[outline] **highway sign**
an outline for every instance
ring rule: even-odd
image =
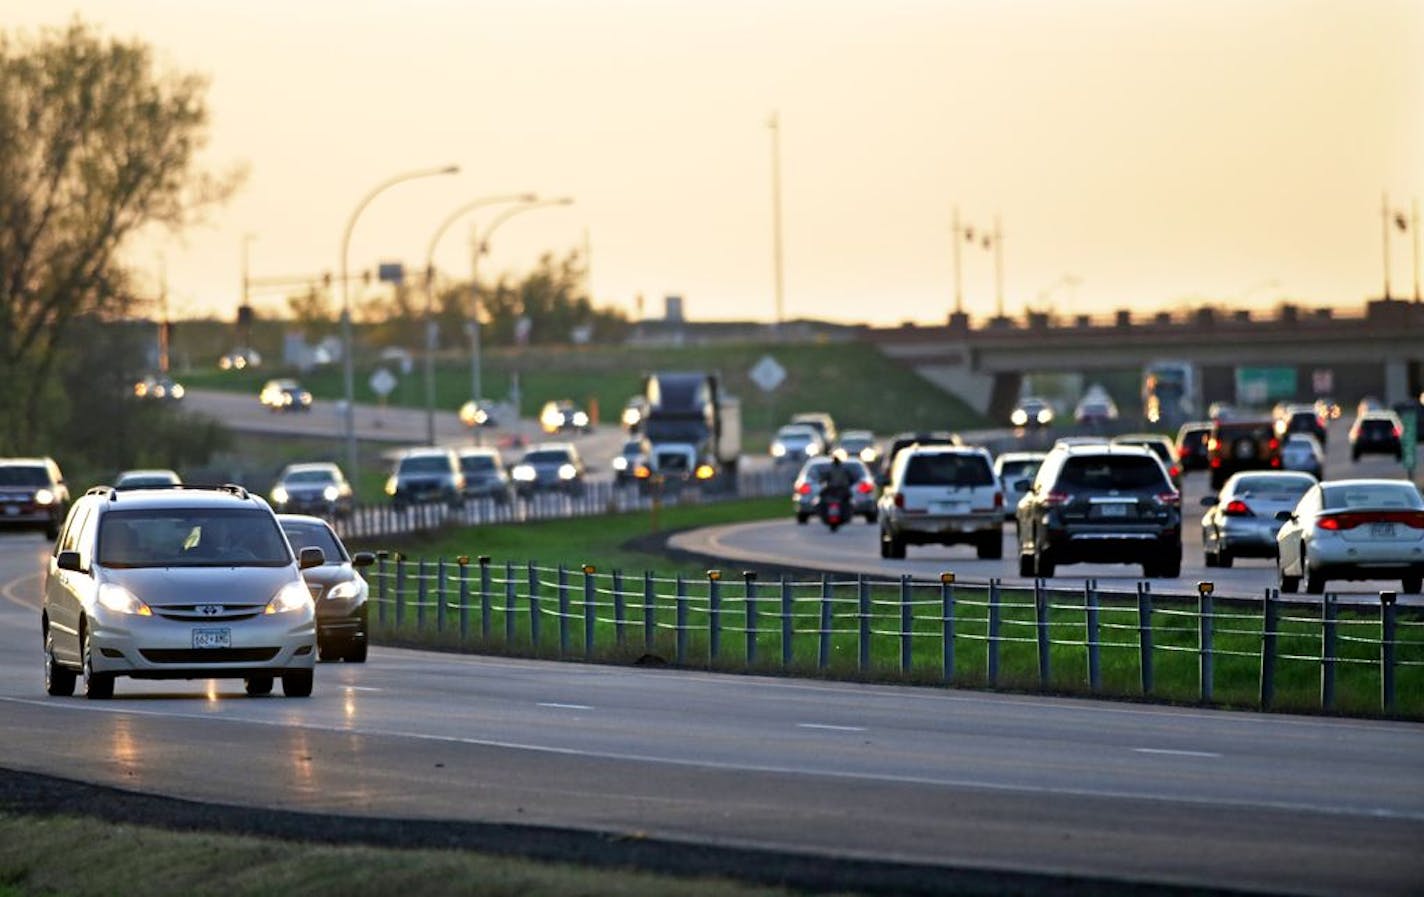
[[[397,384],[397,379],[387,368],[381,367],[374,371],[368,381],[370,389],[383,399],[393,391]]]
[[[776,360],[769,355],[765,355],[750,369],[749,376],[753,383],[764,392],[769,393],[777,389],[785,379],[787,372]]]

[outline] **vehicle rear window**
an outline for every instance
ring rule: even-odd
[[[853,479],[864,479],[869,475],[862,463],[853,459],[849,459],[842,462],[842,466],[848,471]],[[832,466],[830,462],[824,461],[812,466],[807,472],[809,478],[814,477],[820,481],[824,481],[829,474]]]
[[[1397,485],[1388,483],[1327,485],[1322,487],[1323,506],[1328,509],[1349,508],[1424,508],[1424,502],[1418,490],[1410,484],[1401,482]]]
[[[294,522],[283,522],[282,527],[295,553],[299,554],[304,548],[314,547],[322,550],[329,565],[347,560],[346,554],[329,528],[323,525]]]
[[[41,466],[11,465],[0,466],[0,486],[49,486],[49,477],[46,469]]]
[[[1238,481],[1235,487],[1235,495],[1244,498],[1254,496],[1283,500],[1301,497],[1314,483],[1314,479],[1305,477],[1245,477]]]
[[[423,456],[403,459],[400,463],[399,472],[403,474],[431,474],[450,473],[449,461],[443,456]]]
[[[1172,458],[1172,454],[1171,450],[1165,442],[1161,442],[1154,440],[1123,440],[1116,444],[1142,447],[1146,448],[1153,452],[1160,460],[1170,463]]]
[[[1218,426],[1216,430],[1219,442],[1227,442],[1245,437],[1263,440],[1271,438],[1273,434],[1273,426],[1269,423],[1254,423],[1250,424],[1232,423],[1223,423]]]
[[[1392,433],[1394,429],[1394,422],[1384,419],[1366,419],[1361,422],[1361,430],[1372,435]]]
[[[983,457],[971,455],[919,453],[911,456],[906,465],[902,484],[907,486],[930,485],[983,486],[994,484],[993,473],[987,461]]]
[[[1094,456],[1069,458],[1065,463],[1059,477],[1058,488],[1077,490],[1129,490],[1166,487],[1167,483],[1161,466],[1154,458],[1119,455],[1115,456]]]
[[[1031,478],[1035,475],[1042,462],[1038,461],[1008,461],[1001,465],[1001,476],[1005,481],[1010,483],[1018,479]]]
[[[225,508],[161,508],[157,509],[116,510],[105,513],[100,524],[98,540],[98,561],[105,567],[283,566],[292,562],[292,556],[276,520],[270,513],[257,510]]]

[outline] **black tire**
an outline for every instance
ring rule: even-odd
[[[319,640],[317,649],[319,662],[334,662],[342,659],[341,653],[328,642],[320,642]]]
[[[368,652],[368,640],[366,636],[359,636],[352,639],[350,644],[344,655],[344,660],[349,663],[366,663]]]
[[[286,697],[309,697],[313,692],[314,675],[312,669],[301,669],[285,671],[281,677],[283,693]]]
[[[1054,576],[1056,569],[1056,563],[1046,550],[1038,550],[1034,556],[1034,568],[1033,575],[1038,578],[1048,579]]]
[[[1001,533],[995,533],[981,539],[976,545],[978,558],[992,560],[1003,559],[1003,538]]]
[[[51,696],[62,697],[72,696],[74,692],[77,678],[74,671],[60,664],[54,656],[52,635],[46,630],[44,640],[44,677],[46,693]]]
[[[1302,559],[1303,581],[1306,593],[1314,595],[1324,595],[1327,579],[1319,571],[1311,567],[1306,559]]]
[[[82,656],[82,678],[85,697],[92,700],[104,700],[113,697],[115,678],[113,674],[92,672],[92,648],[87,627],[83,627]]]
[[[864,514],[863,517],[866,523],[872,525],[878,522],[878,514],[873,512]]]
[[[1409,594],[1418,594],[1424,591],[1424,575],[1416,574],[1415,575],[1403,577],[1402,584],[1402,592]]]
[[[809,518],[809,514],[797,512],[796,517],[796,521],[798,525],[806,525]]]
[[[1300,584],[1300,577],[1286,575],[1281,571],[1279,559],[1277,561],[1277,575],[1280,592],[1288,594],[1292,594],[1297,592]]]
[[[48,540],[53,541],[58,538],[60,530],[60,522],[52,519],[50,523],[46,526],[45,533]]]
[[[1035,574],[1035,563],[1033,555],[1026,555],[1021,553],[1019,556],[1019,576],[1026,578],[1033,578]]]
[[[274,683],[274,677],[269,675],[263,676],[254,676],[246,678],[244,682],[246,694],[253,697],[257,697],[270,695],[273,689]]]
[[[1207,569],[1220,567],[1219,554],[1214,552],[1204,552],[1204,565]]]
[[[1215,492],[1219,492],[1225,482],[1226,478],[1217,471],[1213,470],[1210,476],[1210,480],[1211,490]]]
[[[1179,559],[1165,559],[1143,565],[1145,578],[1174,579],[1180,577],[1181,563]]]
[[[881,536],[882,544],[882,556],[889,559],[904,559],[906,555],[906,546],[904,540],[883,529]]]
[[[1220,568],[1227,569],[1232,568],[1234,561],[1234,556],[1228,551],[1223,549],[1219,551],[1217,558],[1217,564]]]

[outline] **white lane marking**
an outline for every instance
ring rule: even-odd
[[[18,597],[17,588],[20,584],[33,579],[38,580],[42,578],[44,574],[43,571],[20,576],[7,582],[0,591],[0,595],[10,602],[26,610],[38,610],[39,606],[26,601]]]
[[[1393,809],[1385,807],[1344,807],[1306,802],[1155,794],[1119,790],[986,782],[982,780],[837,770],[693,759],[682,757],[575,748],[391,729],[354,729],[350,727],[240,718],[205,714],[133,709],[93,704],[89,702],[28,699],[0,695],[0,703],[11,703],[60,710],[220,722],[374,737],[404,738],[419,741],[534,752],[554,755],[649,763],[670,766],[807,777],[849,781],[870,781],[955,788],[996,793],[1033,794],[1146,801],[1159,804],[1275,810],[1290,812],[1310,812],[1333,817],[1391,819],[1424,822],[1424,810]]]
[[[866,731],[865,727],[810,723],[797,723],[798,728],[848,732],[861,732]]]
[[[1211,758],[1221,758],[1223,754],[1212,752],[1185,750],[1142,748],[1134,748],[1133,752],[1148,754],[1177,756]]]
[[[348,685],[342,687],[349,691],[374,692],[381,692],[385,690],[377,687],[363,686]]]
[[[538,702],[537,706],[556,709],[583,710],[590,710],[595,709],[589,705],[549,702]]]

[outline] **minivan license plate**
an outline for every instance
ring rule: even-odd
[[[231,644],[230,628],[216,628],[212,629],[193,629],[192,634],[192,644],[194,649],[229,648]]]

